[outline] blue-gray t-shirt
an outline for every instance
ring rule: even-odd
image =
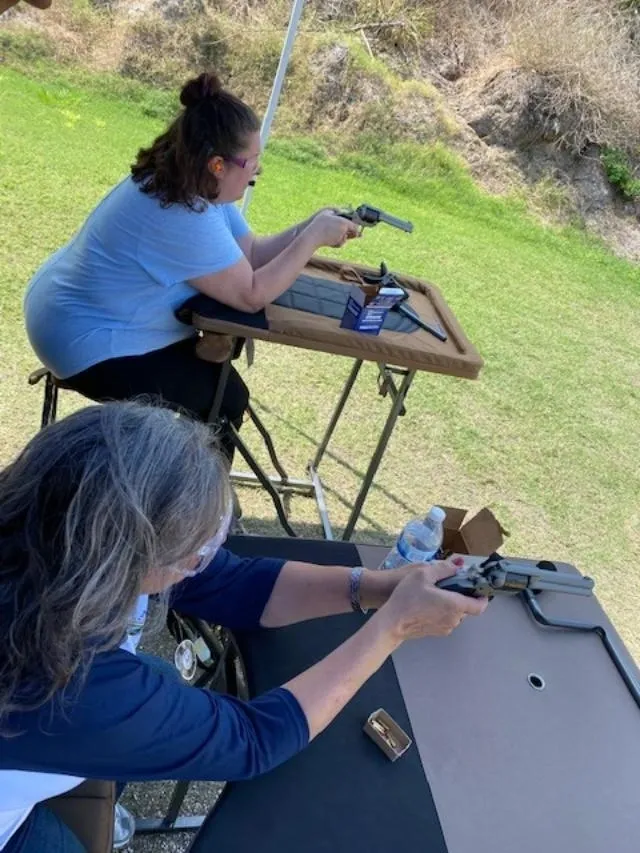
[[[118,357],[138,355],[165,347],[191,336],[194,331],[175,319],[174,310],[196,292],[186,281],[199,276],[218,272],[237,263],[243,255],[238,240],[249,232],[246,222],[234,204],[208,204],[201,213],[177,204],[163,208],[156,197],[143,193],[131,177],[126,177],[98,204],[78,233],[39,269],[28,286],[24,301],[27,335],[41,362],[60,378],[68,378],[99,362]]]

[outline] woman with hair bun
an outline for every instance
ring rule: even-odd
[[[278,235],[255,237],[235,205],[260,171],[260,123],[253,109],[223,87],[215,73],[204,73],[186,83],[179,96],[183,109],[169,127],[148,147],[140,150],[129,174],[96,207],[76,235],[38,270],[27,289],[25,304],[27,335],[39,359],[66,386],[96,401],[129,399],[141,395],[154,398],[205,422],[212,406],[222,366],[197,358],[195,331],[176,320],[175,309],[199,291],[241,311],[256,312],[272,302],[292,284],[307,262],[320,246],[338,247],[359,233],[354,224],[325,209]],[[232,369],[220,413],[238,428],[248,401],[248,390],[237,372]],[[233,445],[222,436],[223,449],[230,458]]]

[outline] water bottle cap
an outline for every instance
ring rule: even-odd
[[[437,523],[442,524],[446,516],[445,511],[441,508],[437,506],[433,506],[429,512],[427,518]]]

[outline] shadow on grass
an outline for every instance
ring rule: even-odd
[[[268,518],[253,516],[244,516],[241,521],[247,536],[256,536],[274,538],[288,538],[277,518]],[[351,541],[362,544],[380,544],[390,546],[395,535],[376,526],[372,527],[359,528],[355,531]],[[298,538],[325,541],[322,527],[320,523],[298,522],[290,519],[292,526],[298,534]],[[342,532],[340,528],[334,528],[334,535],[338,540]]]
[[[259,400],[253,399],[252,404],[262,412],[266,413],[296,434],[306,440],[315,447],[319,447],[320,441],[312,436],[288,419],[266,405]],[[408,504],[386,488],[382,486],[376,485],[375,478],[371,486],[371,491],[375,491],[382,495],[410,514],[415,514],[416,508]],[[350,463],[327,447],[325,455],[362,481],[366,472],[355,467]],[[345,506],[351,509],[353,505],[351,501],[347,499],[323,483],[325,491],[332,494]],[[366,515],[362,515],[362,519],[366,519]]]
[[[291,508],[291,496],[288,492],[279,497],[281,497],[286,516],[293,528],[304,538],[324,538],[322,526],[319,517],[317,523],[301,522],[296,520]],[[363,521],[371,527],[371,535],[375,537],[375,541],[386,543],[394,534],[368,516],[363,508],[360,514],[355,534],[360,535]],[[323,483],[323,490],[326,497],[330,497],[350,511],[353,507],[353,503],[345,498],[337,492]],[[258,486],[248,486],[237,483],[233,486],[241,502],[243,488],[259,489],[263,495],[267,494],[265,490]],[[255,518],[256,523],[274,524],[281,531],[279,535],[286,535],[282,529],[275,515],[275,508],[273,519],[267,519]],[[329,511],[329,519],[332,525],[335,538],[339,538],[342,534],[343,528],[333,523]],[[317,530],[317,533],[310,532],[308,535],[303,531],[303,527],[313,531]],[[315,502],[315,497],[311,495],[305,499]],[[241,520],[246,523],[246,517]]]

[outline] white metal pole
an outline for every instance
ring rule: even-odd
[[[283,84],[293,47],[301,15],[305,4],[305,0],[294,0],[286,36],[266,111],[263,120],[261,130],[261,143],[264,150],[266,146],[279,100]],[[246,214],[253,192],[253,187],[248,187],[243,198],[242,213]]]

